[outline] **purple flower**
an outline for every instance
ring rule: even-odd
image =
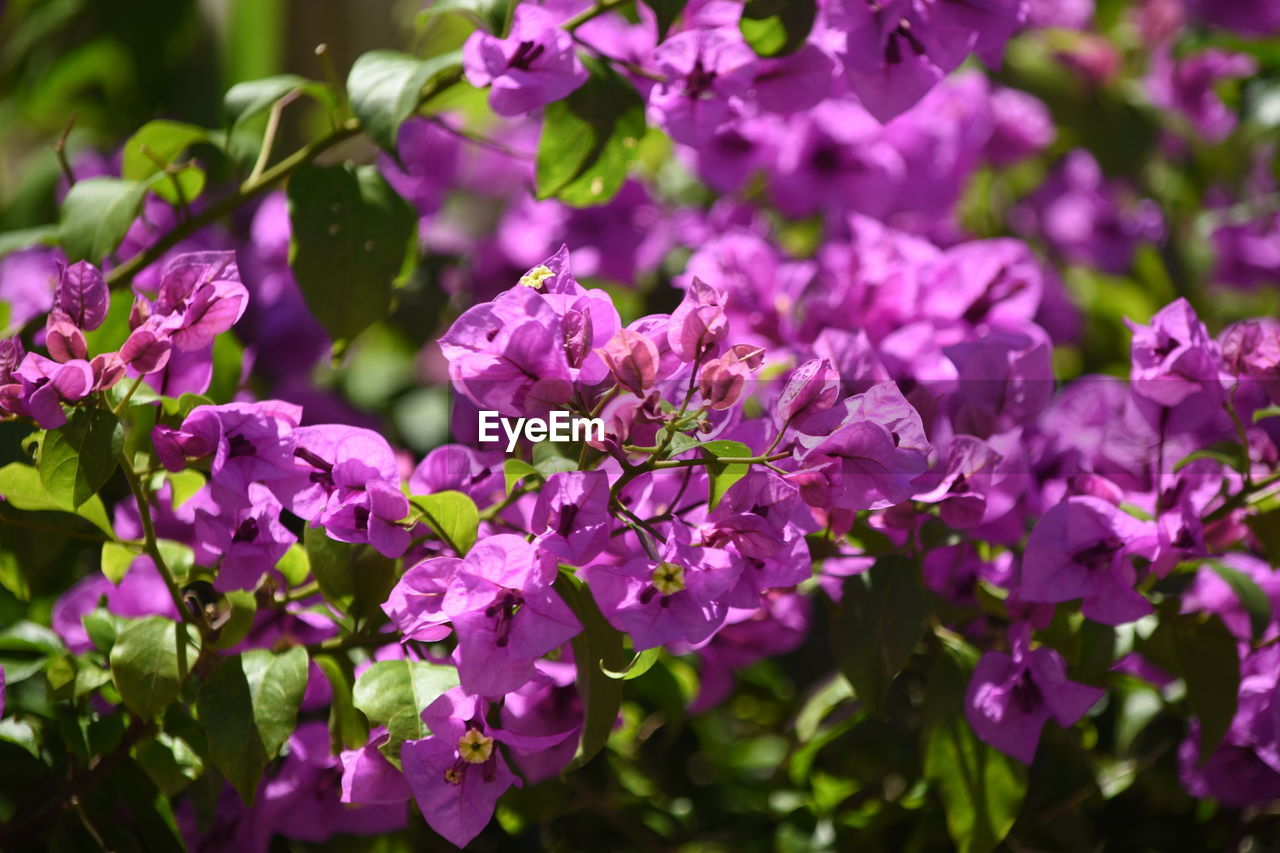
[[[609,368],[596,350],[604,346],[620,328],[621,322],[608,294],[600,290],[586,290],[577,283],[569,268],[567,247],[562,247],[555,255],[529,270],[515,286],[492,301],[474,306],[462,314],[439,341],[455,388],[482,409],[495,410],[505,416],[539,415],[564,404],[570,397],[575,383],[594,385],[609,377]]]
[[[581,570],[579,574],[588,584],[595,600],[611,625],[631,636],[636,652],[674,642],[696,646],[706,642],[722,624],[727,611],[721,597],[737,582],[742,565],[727,552],[718,548],[704,548],[693,545],[688,528],[679,524],[663,526],[667,541],[660,546],[659,560],[643,555],[634,557],[619,565],[598,563]]]
[[[399,465],[391,448],[383,437],[372,430],[336,424],[299,427],[288,434],[285,451],[291,453],[293,465],[289,477],[267,483],[290,511],[313,524],[322,525],[330,537],[339,541],[370,544],[384,556],[397,558],[409,547],[410,533],[401,523],[411,511],[408,500],[400,489]]]
[[[956,430],[986,438],[994,433],[1032,424],[1053,396],[1054,384],[1050,341],[1040,328],[1028,322],[1014,328],[984,328],[978,337],[945,347],[944,352],[956,368],[958,381],[950,402],[951,418]]]
[[[610,485],[605,471],[594,470],[556,473],[549,476],[539,493],[530,518],[529,530],[536,535],[536,544],[570,565],[582,566],[598,556],[608,543],[612,526],[612,518],[609,512]]]
[[[199,565],[218,569],[214,585],[219,591],[255,588],[266,570],[272,569],[297,538],[279,521],[280,503],[265,486],[253,482],[248,489],[249,507],[230,508],[213,511],[198,508],[195,513],[196,559]]]
[[[995,469],[1003,457],[990,445],[973,436],[959,435],[954,438],[948,450],[945,464],[917,480],[916,485],[929,491],[914,496],[917,501],[939,504],[941,520],[950,527],[962,529],[975,526],[984,520],[987,510],[987,493],[990,489]]]
[[[80,654],[91,648],[91,643],[82,622],[84,616],[99,606],[99,602],[105,598],[105,607],[116,615],[132,618],[153,615],[158,615],[177,620],[178,615],[166,585],[150,557],[143,555],[135,558],[126,574],[117,587],[102,574],[92,574],[81,579],[59,597],[52,610],[51,625],[73,653]]]
[[[1214,280],[1246,288],[1254,288],[1280,280],[1280,214],[1270,213],[1242,222],[1231,222],[1220,225],[1212,232],[1211,239],[1215,254]]]
[[[1067,680],[1063,658],[1055,651],[1046,647],[1031,649],[1031,626],[1024,622],[1010,627],[1011,654],[992,651],[985,653],[978,663],[969,685],[965,701],[966,716],[978,738],[1029,766],[1033,761],[1044,724],[1051,717],[1062,727],[1074,725],[1103,695],[1105,691]]]
[[[1121,182],[1104,180],[1100,167],[1091,154],[1078,148],[1069,154],[1055,171],[1027,201],[1013,211],[1013,223],[1021,233],[1040,233],[1049,244],[1069,261],[1094,265],[1107,272],[1121,274],[1127,271],[1137,245],[1142,242],[1156,242],[1165,236],[1163,218],[1157,205],[1149,199],[1135,199],[1131,190]]]
[[[1256,383],[1272,403],[1280,404],[1280,321],[1272,318],[1259,318],[1236,323],[1224,330],[1220,337],[1220,345],[1225,365],[1232,374],[1245,381],[1240,384]]]
[[[987,141],[984,151],[986,157],[993,165],[1002,167],[1014,164],[1040,153],[1054,141],[1056,131],[1050,112],[1041,101],[1030,95],[1015,89],[997,87],[990,95],[990,104],[994,123],[991,138]]]
[[[546,9],[528,3],[516,6],[510,34],[504,40],[480,31],[472,34],[463,46],[463,65],[468,81],[476,87],[491,86],[489,104],[496,114],[506,116],[519,115],[566,97],[585,82],[588,75],[576,53],[572,36],[558,27],[556,17]]]
[[[675,141],[697,147],[709,140],[718,130],[736,116],[738,112],[733,99],[745,92],[752,78],[745,71],[756,62],[757,56],[744,41],[737,27],[695,28],[672,36],[654,50],[653,60],[667,80],[650,91],[649,106],[655,120]]]
[[[91,365],[84,360],[74,359],[61,364],[34,353],[28,353],[12,376],[21,382],[17,399],[12,401],[13,411],[32,417],[43,429],[56,429],[66,424],[66,417],[61,404],[78,402],[95,390],[96,381]]]
[[[1224,104],[1214,89],[1222,80],[1250,77],[1258,67],[1252,57],[1210,48],[1196,55],[1175,59],[1164,51],[1157,52],[1146,80],[1147,87],[1154,104],[1162,109],[1181,114],[1197,133],[1210,142],[1222,142],[1235,128],[1238,122],[1235,113]]]
[[[54,302],[58,310],[64,313],[80,329],[88,331],[98,328],[105,319],[109,305],[109,291],[101,273],[91,264],[86,261],[81,261],[64,269],[55,290]]]
[[[424,575],[450,576],[442,598],[436,600],[432,594],[408,596],[406,588],[399,598],[393,593],[398,625],[414,618],[416,608],[427,610],[425,624],[433,624],[440,616],[447,617],[459,639],[454,655],[462,688],[469,693],[498,697],[522,686],[535,676],[534,661],[580,632],[579,620],[551,588],[557,572],[554,556],[514,534],[499,534],[479,541],[461,562],[440,562],[451,558],[438,558],[424,562],[416,572],[415,583]],[[408,574],[397,589],[409,582]],[[438,604],[438,614],[429,612]]]
[[[869,4],[862,0],[844,0],[833,7],[833,26],[846,32],[846,44],[843,58],[849,83],[865,107],[883,123],[913,106],[948,73],[958,67],[972,50],[989,65],[998,66],[1005,42],[1020,24],[1026,8],[1017,0],[986,0],[982,2],[939,0],[916,2],[900,0]]]
[[[1203,763],[1199,759],[1201,728],[1199,721],[1192,721],[1188,736],[1178,749],[1179,773],[1184,787],[1194,797],[1213,797],[1229,808],[1236,809],[1280,799],[1280,687],[1277,683],[1277,674],[1280,670],[1280,648],[1271,644],[1246,655],[1241,662],[1237,711],[1223,740]],[[1269,567],[1263,567],[1263,573],[1271,574]]]
[[[396,584],[382,608],[405,639],[426,642],[432,642],[443,639],[451,633],[450,617],[443,609],[444,597],[463,562],[462,558],[434,557],[423,561],[409,568]]]
[[[1268,0],[1235,0],[1229,3],[1218,0],[1186,0],[1190,14],[1199,20],[1247,36],[1270,36],[1280,32],[1280,8]]]
[[[1151,612],[1151,604],[1133,588],[1136,572],[1129,558],[1133,555],[1150,557],[1156,534],[1149,522],[1142,522],[1102,500],[1089,496],[1073,496],[1052,507],[1039,520],[1028,539],[1022,561],[1020,599],[1030,602],[1056,602],[1083,599],[1083,612],[1086,617],[1105,624],[1115,625],[1134,621]]]
[[[78,359],[82,360],[87,357],[87,343],[83,332],[68,315],[55,308],[46,318],[45,337],[45,344],[51,355],[57,362],[65,362]]]
[[[1154,314],[1149,327],[1126,320],[1133,332],[1131,384],[1134,394],[1166,407],[1177,406],[1194,395],[1203,394],[1207,404],[1216,406],[1222,387],[1219,379],[1220,349],[1187,301],[1180,298]]]
[[[0,299],[9,305],[10,313],[9,322],[16,327],[23,326],[32,319],[44,314],[52,308],[54,303],[54,292],[61,276],[65,258],[60,250],[44,248],[29,248],[0,257]]]
[[[409,479],[411,494],[427,495],[442,491],[458,491],[469,495],[478,505],[483,506],[501,498],[505,487],[502,469],[503,454],[483,454],[461,444],[450,444],[434,448],[416,467]]]
[[[341,802],[362,805],[382,805],[406,802],[412,796],[404,775],[391,764],[379,748],[390,737],[385,730],[376,730],[370,733],[370,740],[363,746],[353,750],[345,750],[338,756],[342,765]]]
[[[773,424],[780,431],[793,421],[800,425],[809,416],[831,408],[840,394],[840,377],[828,358],[816,358],[808,360],[793,370],[777,401],[772,408]]]
[[[802,469],[789,477],[810,506],[858,510],[884,508],[907,500],[915,491],[912,481],[925,471],[931,449],[918,413],[902,395],[894,382],[881,383],[808,421],[804,428],[820,433],[800,436],[797,454]]]
[[[191,411],[177,430],[161,426],[153,428],[152,439],[158,457],[168,470],[177,472],[185,468],[187,459],[210,458],[211,492],[217,504],[230,508],[248,508],[252,503],[249,494],[251,484],[258,482],[274,482],[288,477],[293,473],[294,461],[286,440],[291,430],[297,427],[302,415],[301,407],[277,399],[251,403],[232,403],[216,406],[199,406]]]
[[[651,336],[623,327],[602,349],[600,354],[608,365],[616,382],[640,397],[645,396],[656,380],[660,363],[660,354]]]
[[[458,847],[464,847],[490,823],[498,798],[509,788],[520,783],[507,766],[496,743],[505,738],[502,732],[487,728],[484,712],[485,702],[456,688],[440,696],[421,715],[432,735],[424,739],[405,741],[400,752],[406,778],[421,812],[433,830]]]
[[[157,299],[148,322],[157,330],[167,333],[176,349],[184,351],[202,350],[212,345],[216,336],[230,329],[245,311],[249,295],[241,283],[233,252],[184,253],[168,263],[162,275]]]
[[[718,291],[695,276],[681,303],[671,315],[668,324],[667,339],[671,349],[682,361],[690,362],[698,360],[714,352],[717,344],[727,333],[728,329],[722,297]]]

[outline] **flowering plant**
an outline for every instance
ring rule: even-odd
[[[154,118],[111,156],[65,132],[54,150],[61,170],[30,191],[57,207],[31,213],[16,195],[0,241],[0,435],[0,849],[340,849],[375,835],[390,849],[499,849],[513,842],[566,849],[1070,849],[1110,842],[1163,849],[1265,849],[1280,842],[1280,338],[1274,130],[1277,18],[1268,2],[953,0],[460,0],[423,11],[416,52],[363,52],[340,83],[322,50],[323,82],[287,74],[239,82],[225,94],[220,128]],[[9,7],[20,79],[42,37],[39,16]],[[287,121],[323,128],[284,154]]]

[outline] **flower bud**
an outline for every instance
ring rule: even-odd
[[[642,398],[656,381],[660,357],[657,347],[648,336],[625,328],[618,331],[599,352],[619,384]]]
[[[119,355],[125,364],[142,374],[152,373],[165,367],[168,363],[172,347],[169,338],[146,326],[135,329],[121,348]]]
[[[64,269],[55,290],[54,308],[67,316],[69,322],[83,330],[97,329],[105,319],[109,304],[109,290],[102,275],[98,269],[86,261],[81,261]]]
[[[129,319],[129,326],[131,330],[135,330],[146,322],[150,317],[152,312],[151,307],[151,303],[145,298],[141,296],[137,296],[131,308]]]
[[[125,364],[118,353],[113,352],[98,355],[91,360],[90,364],[95,380],[94,388],[99,391],[111,388],[125,375]]]
[[[834,405],[840,390],[839,377],[828,358],[811,359],[800,365],[793,371],[774,408],[773,415],[774,424],[781,431],[789,421],[829,408]]]
[[[668,327],[668,340],[672,349],[682,361],[691,362],[704,355],[727,334],[727,323],[724,308],[719,294],[714,288],[695,277],[681,304],[671,315]]]
[[[63,363],[76,359],[84,359],[87,354],[87,343],[83,333],[69,315],[55,308],[47,317],[46,326],[46,346],[54,360]]]
[[[0,340],[0,386],[14,381],[13,375],[26,354],[23,346],[18,336]]]

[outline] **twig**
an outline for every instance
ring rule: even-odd
[[[66,156],[66,144],[77,118],[77,113],[72,112],[69,116],[63,131],[58,141],[54,147],[54,152],[62,171],[68,182],[69,187],[74,185],[76,181],[73,171]]]

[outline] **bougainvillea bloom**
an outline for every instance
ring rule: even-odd
[[[1102,696],[1104,691],[1067,680],[1064,661],[1057,652],[1047,647],[1030,648],[1030,625],[1020,622],[1009,629],[1011,653],[988,651],[978,663],[970,682],[965,701],[966,716],[978,736],[1001,751],[1029,765],[1033,762],[1044,723],[1051,718],[1064,727],[1074,725]]]
[[[515,9],[510,34],[504,40],[477,30],[463,46],[463,65],[468,81],[478,87],[491,87],[489,103],[496,114],[506,116],[518,115],[567,96],[586,81],[587,73],[576,53],[572,37],[558,27],[554,16],[544,8],[528,4],[519,4]]]

